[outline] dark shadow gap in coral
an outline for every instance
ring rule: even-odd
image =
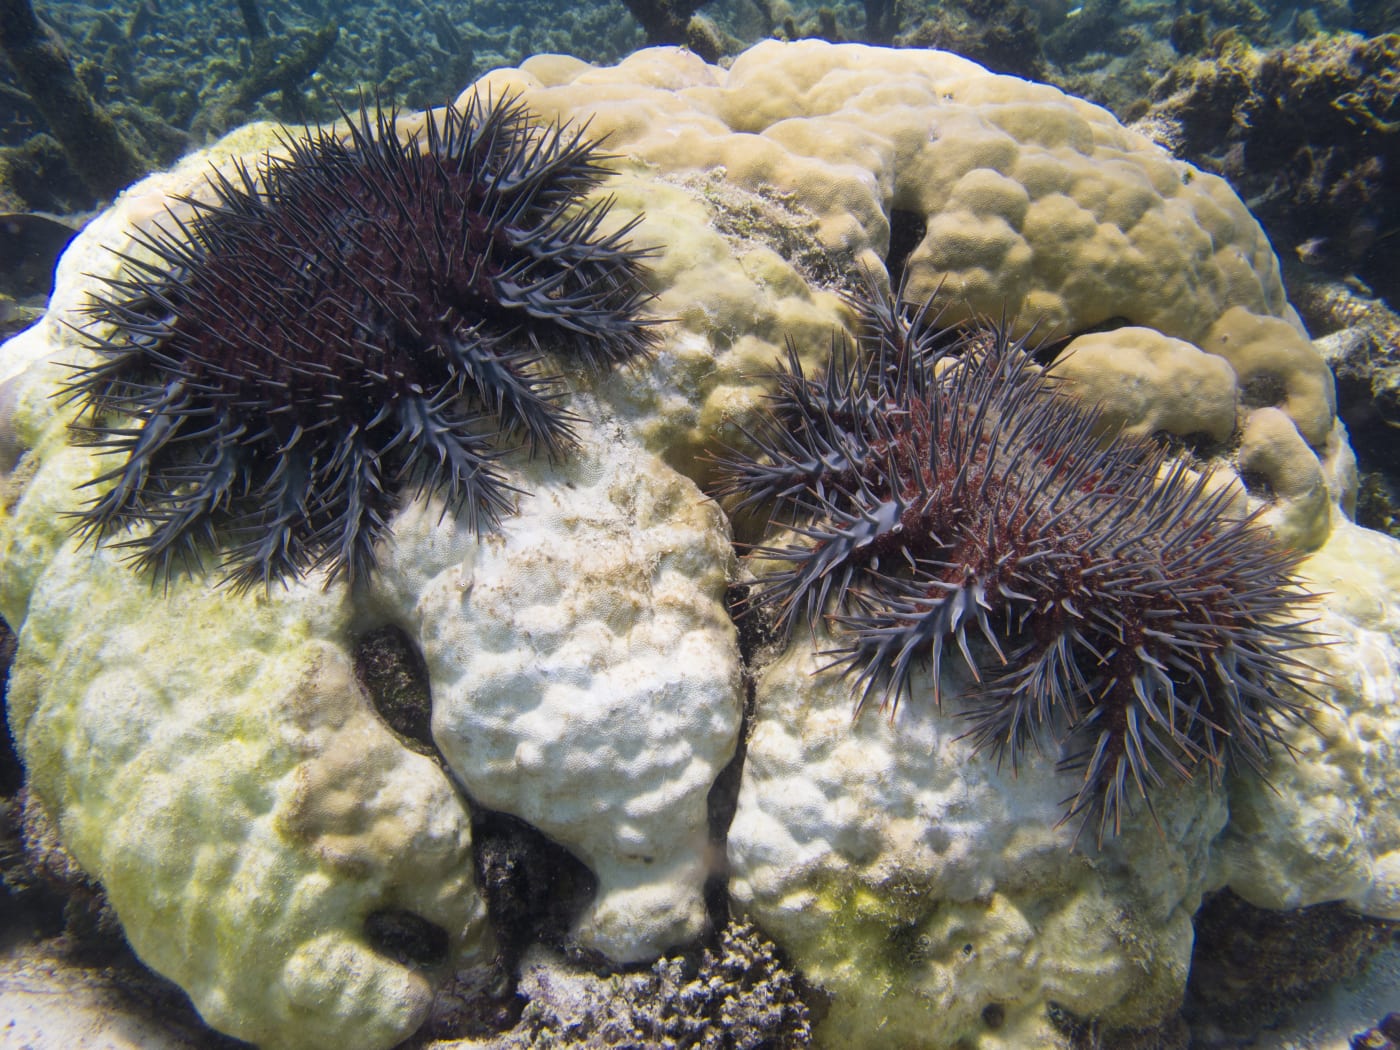
[[[885,259],[891,289],[900,287],[909,257],[922,241],[927,231],[926,218],[918,212],[901,209],[892,209],[889,216],[890,226],[889,246]]]

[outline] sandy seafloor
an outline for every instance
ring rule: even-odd
[[[61,963],[37,944],[22,944],[0,956],[0,1046],[8,1050],[207,1050],[206,1035],[164,1015],[159,1006],[125,990],[118,973],[102,968],[85,970]],[[1205,1044],[1216,1047],[1246,1050],[1351,1050],[1351,1037],[1368,1028],[1400,1003],[1400,943],[1393,943],[1379,951],[1361,975],[1302,1002],[1286,1021],[1259,1032],[1253,1040]]]

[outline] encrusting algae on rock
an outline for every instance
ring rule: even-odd
[[[738,747],[746,674],[756,701],[724,857],[730,900],[831,1003],[813,1030],[819,1044],[996,1047],[1055,1046],[1052,1008],[1111,1027],[1156,1025],[1178,1008],[1190,954],[1191,918],[1205,890],[1228,885],[1258,906],[1289,907],[1340,895],[1372,915],[1400,915],[1400,762],[1368,741],[1394,738],[1400,547],[1345,520],[1355,481],[1328,374],[1289,308],[1267,240],[1226,183],[1172,159],[1096,107],[947,54],[808,42],[761,44],[720,70],[679,49],[647,49],[608,69],[550,55],[489,74],[461,99],[515,97],[539,124],[588,121],[589,136],[606,136],[608,176],[578,203],[613,200],[596,233],[644,248],[654,355],[646,364],[594,372],[551,362],[578,446],[558,462],[516,451],[489,459],[505,484],[528,492],[486,537],[431,492],[385,508],[374,572],[352,587],[317,570],[280,588],[231,593],[206,576],[174,577],[165,593],[114,550],[76,544],[64,516],[111,461],[68,440],[77,407],[52,397],[91,356],[74,327],[129,253],[218,166],[227,174],[279,145],[273,128],[245,128],[174,170],[132,187],[64,256],[49,315],[6,346],[0,364],[0,422],[9,459],[0,509],[0,611],[20,638],[8,713],[32,783],[76,859],[105,886],[137,954],[182,987],[212,1026],[263,1046],[380,1050],[414,1033],[450,973],[491,964],[494,939],[473,873],[470,811],[464,797],[532,824],[590,868],[598,889],[567,931],[571,944],[619,963],[648,962],[702,937],[718,839],[709,823],[710,790]],[[1222,481],[1221,512],[1241,519],[1253,510],[1307,556],[1297,566],[1332,645],[1308,658],[1324,675],[1316,730],[1281,731],[1298,756],[1211,792],[1204,776],[1153,793],[1156,821],[1125,818],[1121,835],[1076,853],[1058,807],[1080,780],[1028,752],[1016,773],[976,753],[959,712],[976,683],[948,660],[936,690],[925,662],[912,668],[897,718],[850,717],[849,681],[818,671],[835,645],[820,621],[745,666],[724,597],[751,569],[736,561],[725,509],[702,494],[716,482],[715,454],[757,426],[789,338],[807,375],[821,370],[863,270],[943,309],[946,322],[1005,316],[1065,339],[1108,328],[1123,348],[1091,393],[1107,417],[1165,432]],[[357,639],[393,624],[423,655],[432,696],[432,758],[409,747],[384,725],[351,672]],[[404,960],[380,950],[371,916],[412,914],[444,932],[442,960]],[[1199,404],[1158,409],[1184,389],[1200,389]]]

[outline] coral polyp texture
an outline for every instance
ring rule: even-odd
[[[1066,815],[1115,834],[1134,796],[1147,800],[1167,769],[1183,780],[1204,765],[1213,783],[1232,762],[1262,771],[1284,728],[1299,720],[1314,673],[1299,654],[1318,642],[1299,609],[1310,597],[1292,576],[1301,556],[1278,546],[1253,515],[1231,516],[1232,491],[1151,440],[1104,436],[1103,416],[1065,393],[1004,326],[987,324],[941,329],[931,301],[913,305],[884,296],[873,284],[854,298],[859,343],[838,342],[823,373],[808,379],[793,351],[768,412],[748,435],[757,452],[723,458],[721,491],[741,510],[767,505],[791,539],[753,551],[761,570],[746,613],[769,611],[780,629],[829,618],[842,644],[825,655],[853,676],[858,709],[872,696],[891,712],[910,691],[914,668],[930,666],[935,704],[945,657],[956,650],[979,685],[972,702],[972,739],[1014,765],[1037,734],[1057,741],[1061,767],[1080,777]]]
[[[363,580],[401,492],[442,491],[449,508],[487,529],[511,506],[513,490],[493,463],[502,448],[520,442],[555,456],[572,442],[571,416],[556,403],[561,383],[540,365],[546,353],[561,351],[594,370],[646,352],[651,331],[640,318],[643,252],[627,244],[631,223],[604,233],[610,201],[579,201],[607,175],[597,144],[580,128],[535,126],[517,102],[473,100],[401,139],[392,110],[360,111],[344,134],[325,129],[285,139],[285,154],[209,176],[207,197],[181,197],[193,211],[137,236],[136,250],[93,305],[93,344],[102,360],[81,370],[66,392],[83,406],[76,437],[122,458],[93,483],[97,493],[79,514],[80,531],[100,539],[120,533],[138,565],[164,575],[201,566],[206,553],[218,551],[230,582],[245,587],[325,567],[330,579]]]

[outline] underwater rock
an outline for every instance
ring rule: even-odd
[[[1367,38],[1351,33],[1324,34],[1287,47],[1255,49],[1233,32],[1219,35],[1209,53],[1181,60],[1152,89],[1152,106],[1143,119],[1185,158],[1228,175],[1267,226],[1280,249],[1339,276],[1354,272],[1392,303],[1400,292],[1396,275],[1393,240],[1400,225],[1400,180],[1400,88],[1393,73],[1400,56],[1400,35],[1392,33]]]
[[[680,49],[648,49],[609,69],[550,54],[491,74],[469,90],[495,98],[513,92],[542,121],[587,119],[608,142],[613,229],[637,215],[658,338],[654,359],[601,375],[571,373],[560,406],[578,416],[579,448],[559,463],[515,453],[491,462],[523,491],[498,534],[480,538],[429,493],[393,513],[375,577],[354,588],[313,575],[267,592],[235,594],[200,576],[155,586],[112,550],[77,546],[65,518],[111,461],[68,440],[74,408],[51,396],[90,353],[72,328],[132,237],[201,186],[208,164],[252,163],[276,142],[269,127],[251,127],[125,193],[64,255],[48,316],[0,353],[0,613],[19,636],[9,715],[31,779],[72,855],[104,886],[136,953],[183,988],[212,1026],[266,1046],[379,1050],[411,1035],[452,971],[489,964],[496,945],[475,884],[467,796],[529,824],[588,866],[599,886],[569,937],[614,961],[651,959],[702,934],[704,878],[717,868],[705,796],[736,747],[744,671],[756,677],[756,706],[727,860],[733,898],[777,943],[786,960],[833,998],[815,1040],[841,1046],[880,1028],[912,1047],[1022,1047],[1051,1034],[1056,1009],[1113,1027],[1150,1027],[1174,1010],[1186,980],[1193,912],[1205,891],[1228,884],[1260,906],[1295,907],[1327,894],[1379,915],[1400,906],[1400,762],[1373,742],[1395,738],[1398,545],[1344,521],[1354,479],[1328,376],[1286,300],[1275,255],[1243,204],[1223,181],[1173,159],[1097,107],[950,55],[809,42],[760,44],[721,70]],[[1212,436],[1196,453],[1228,481],[1244,446],[1269,485],[1239,486],[1238,508],[1264,508],[1317,552],[1302,567],[1333,645],[1317,658],[1334,676],[1311,729],[1290,736],[1300,756],[1275,760],[1274,791],[1248,776],[1212,792],[1203,775],[1154,799],[1162,834],[1143,811],[1100,850],[1071,851],[1058,803],[1076,792],[1049,739],[1014,772],[970,751],[956,697],[975,685],[948,672],[943,712],[926,695],[905,700],[892,724],[871,711],[852,725],[848,681],[819,671],[828,641],[796,631],[790,646],[744,669],[723,601],[726,583],[741,582],[721,504],[705,499],[721,446],[738,446],[764,404],[787,339],[814,375],[852,317],[842,297],[866,272],[944,307],[947,323],[985,314],[1067,339],[1094,331],[1145,329],[1091,395],[1123,419],[1158,420],[1140,406],[1181,396],[1174,369],[1138,366],[1143,347],[1163,339],[1206,378],[1197,410],[1171,411]],[[354,675],[356,641],[392,624],[422,653],[432,700],[432,748],[391,731]]]
[[[774,946],[751,923],[733,922],[717,933],[716,944],[691,953],[662,957],[647,970],[599,975],[537,948],[524,958],[518,993],[529,1001],[517,1025],[497,1038],[446,1043],[442,1050],[530,1050],[543,1047],[584,1048],[696,1047],[717,1050],[797,1050],[812,1044],[808,1014],[798,983],[776,955]]]

